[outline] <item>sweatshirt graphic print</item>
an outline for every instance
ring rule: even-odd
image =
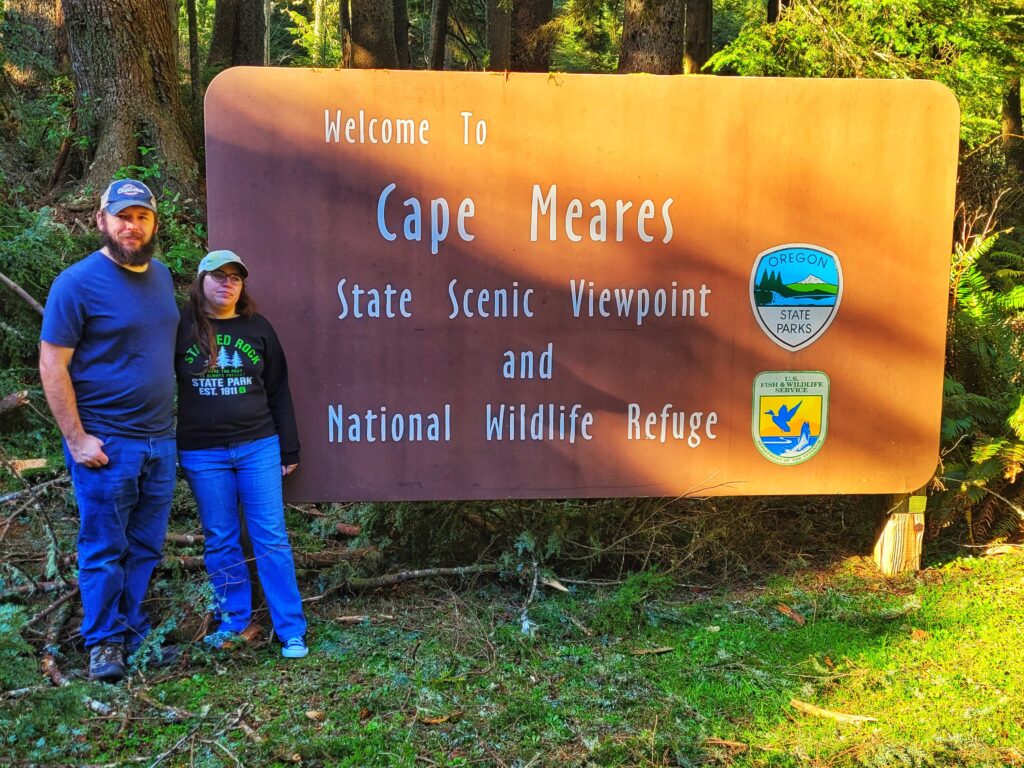
[[[213,321],[217,347],[213,366],[209,367],[196,338],[190,315],[187,310],[182,312],[176,347],[175,364],[179,393],[178,446],[184,450],[225,446],[230,443],[257,439],[277,434],[281,440],[282,463],[290,464],[298,462],[299,446],[284,354],[273,328],[262,315]]]

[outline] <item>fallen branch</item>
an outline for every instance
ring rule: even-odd
[[[297,505],[291,503],[284,505],[288,508],[310,517],[319,518],[324,517],[325,514],[315,509],[310,509]]]
[[[196,716],[194,713],[175,707],[158,702],[143,692],[135,690],[134,695],[148,705],[155,709],[162,710],[169,715],[173,722],[182,722]]]
[[[341,624],[350,625],[358,625],[366,623],[373,623],[381,621],[389,621],[394,620],[395,616],[387,614],[379,614],[375,615],[346,615],[334,617],[334,621]]]
[[[6,691],[0,694],[0,701],[14,700],[26,697],[34,693],[48,690],[50,686],[44,685],[39,685]]]
[[[205,544],[205,536],[193,534],[185,534],[167,533],[165,537],[165,543],[181,546],[192,546]]]
[[[309,552],[293,551],[293,556],[296,568],[305,569],[317,569],[334,565],[340,562],[362,558],[377,551],[376,547],[323,550],[316,552]],[[161,563],[160,567],[164,569],[171,569],[175,568],[189,572],[202,570],[205,566],[203,557],[196,555],[174,555],[166,554]],[[60,558],[60,563],[66,567],[72,565],[77,562],[77,552],[73,552]]]
[[[25,625],[26,627],[30,626],[49,615],[79,594],[80,590],[77,585],[60,597],[50,605],[38,612],[27,621]]]
[[[1,272],[0,273],[0,281],[8,287],[31,306],[35,310],[42,316],[44,313],[43,306],[37,301],[20,286]]]
[[[672,652],[676,649],[671,646],[663,646],[661,647],[638,649],[630,652],[634,656],[659,655]]]
[[[27,390],[12,393],[0,399],[0,417],[8,412],[27,405],[29,401]]]
[[[10,588],[0,592],[0,602],[10,600],[18,597],[31,596],[39,593],[58,592],[65,589],[77,587],[77,581],[72,579],[69,584],[59,581],[40,582],[33,584]]]
[[[40,492],[54,485],[66,483],[70,481],[70,475],[66,473],[52,479],[44,482],[32,487],[8,493],[0,496],[0,503],[4,503],[18,499],[30,495],[34,497]]]
[[[334,565],[340,562],[362,558],[377,551],[375,547],[330,550],[325,550],[317,552],[308,552],[294,551],[293,556],[296,568],[303,569],[317,569]],[[165,555],[161,564],[161,568],[179,568],[186,571],[198,571],[204,569],[204,561],[202,556],[180,555]]]
[[[834,720],[838,722],[852,724],[859,724],[867,722],[877,722],[877,718],[860,715],[853,715],[834,711],[821,708],[794,698],[790,700],[790,705],[799,711],[813,716],[826,718]]]
[[[500,570],[498,564],[480,564],[476,565],[446,568],[434,568],[403,572],[375,577],[365,578],[355,577],[349,578],[344,586],[357,590],[364,590],[399,584],[410,580],[440,576],[463,576],[480,573],[494,573]]]
[[[745,752],[750,749],[749,745],[745,743],[711,737],[705,738],[705,744],[711,746],[717,746],[724,747],[730,750],[738,752]]]

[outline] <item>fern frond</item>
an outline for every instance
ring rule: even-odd
[[[1006,423],[1019,439],[1024,440],[1024,395],[1017,395],[1016,406],[1007,418]]]

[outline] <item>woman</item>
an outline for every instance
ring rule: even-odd
[[[179,395],[178,433],[179,462],[195,496],[206,540],[204,558],[216,598],[218,630],[204,639],[209,646],[222,647],[250,624],[251,617],[251,580],[240,544],[239,503],[252,543],[257,571],[284,658],[306,657],[306,627],[283,513],[282,478],[297,468],[299,447],[284,354],[270,322],[258,313],[244,286],[249,271],[235,253],[221,249],[207,254],[199,264],[198,274],[191,287],[189,305],[182,310],[174,356]]]

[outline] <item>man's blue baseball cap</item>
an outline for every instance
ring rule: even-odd
[[[130,206],[140,206],[156,212],[156,200],[151,190],[142,182],[131,179],[121,179],[111,183],[102,195],[100,203],[100,209],[114,216]]]

